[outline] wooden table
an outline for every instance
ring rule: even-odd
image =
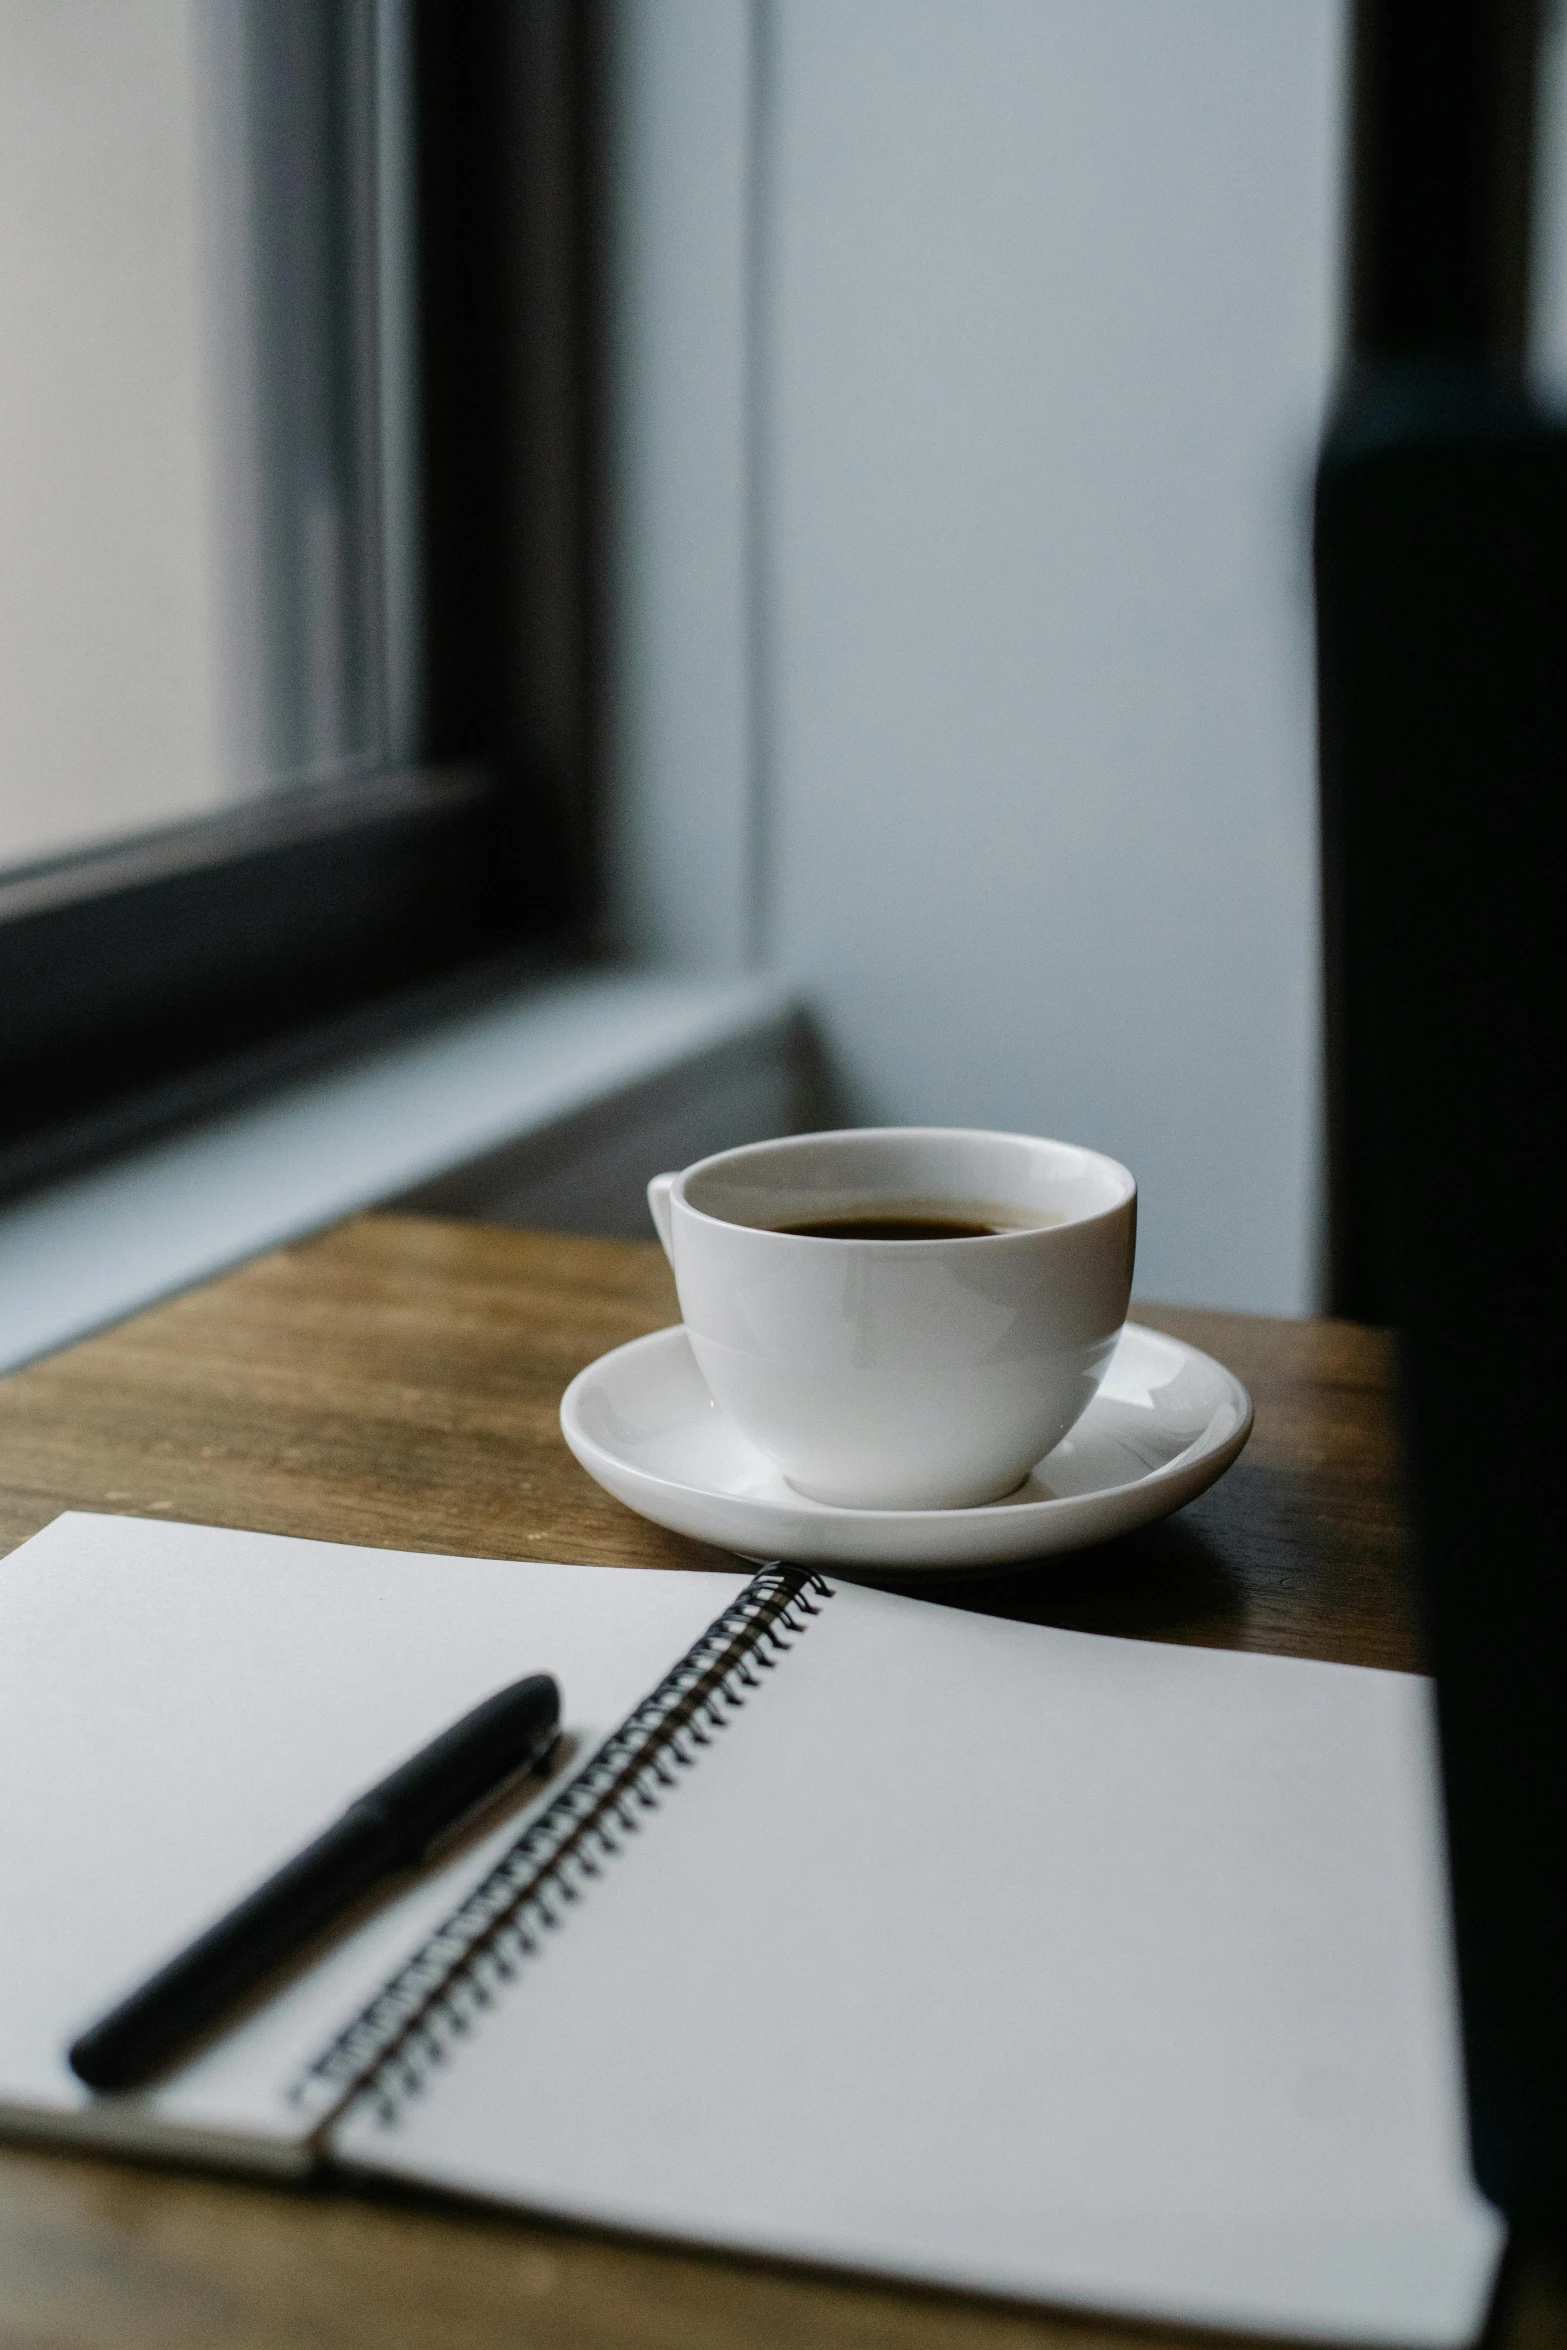
[[[644,1523],[597,1490],[563,1447],[557,1405],[567,1378],[605,1348],[677,1318],[672,1286],[657,1248],[386,1216],[364,1218],[274,1255],[0,1383],[0,1551],[73,1506],[440,1552],[637,1564],[731,1563]],[[0,2148],[0,2350],[500,2350],[727,2350],[774,2344],[821,2350],[1095,2350],[1200,2337],[692,2253],[453,2208],[408,2195],[285,2190],[24,2149]],[[1419,1658],[1404,1587],[1404,1544],[1390,1421],[1390,1348],[1384,1335],[1361,1328],[1138,1306],[1140,1317],[1214,1352],[1251,1386],[1258,1417],[1249,1449],[1220,1485],[1163,1526],[1056,1564],[940,1591],[956,1605],[1071,1627],[1413,1669]]]

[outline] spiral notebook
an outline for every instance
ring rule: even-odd
[[[1427,1686],[1406,1676],[1027,1627],[782,1568],[722,1575],[435,1558],[181,1525],[67,1515],[0,1565],[0,2126],[277,2172],[329,2165],[583,2221],[981,2291],[1194,2322],[1367,2341],[1457,2345],[1478,2327],[1499,2233],[1467,2179]],[[71,2034],[325,1823],[341,1803],[499,1682],[541,1668],[561,1680],[569,1737],[553,1780],[333,1937],[151,2090],[94,2099],[67,2070]]]

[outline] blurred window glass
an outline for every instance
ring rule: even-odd
[[[407,0],[0,0],[0,871],[211,811],[278,787],[374,771],[415,749],[410,152]]]

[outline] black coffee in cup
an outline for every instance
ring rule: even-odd
[[[795,1236],[854,1241],[946,1241],[992,1237],[1015,1231],[1037,1229],[1066,1219],[1046,1211],[988,1211],[982,1203],[956,1202],[935,1212],[923,1205],[917,1207],[888,1202],[835,1217],[794,1221],[769,1228]]]
[[[794,1235],[826,1239],[870,1241],[911,1241],[952,1240],[993,1236],[1004,1228],[993,1223],[871,1213],[848,1217],[786,1224],[773,1228]]]

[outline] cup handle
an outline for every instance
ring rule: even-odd
[[[672,1267],[674,1262],[672,1215],[672,1194],[674,1186],[679,1179],[679,1171],[655,1175],[647,1185],[648,1204],[658,1236]]]

